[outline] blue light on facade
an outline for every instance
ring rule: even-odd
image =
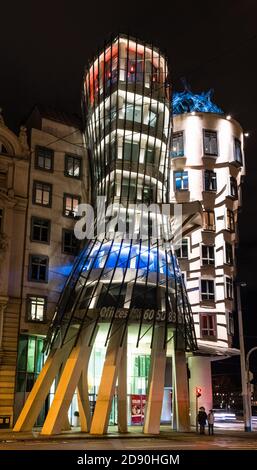
[[[212,95],[212,90],[198,94],[193,93],[188,89],[186,89],[182,92],[174,92],[172,100],[173,110],[174,115],[193,112],[193,111],[198,112],[224,114],[224,112],[215,104],[211,101]]]

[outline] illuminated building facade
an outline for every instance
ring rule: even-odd
[[[210,93],[194,94],[187,90],[182,93],[175,94],[173,101],[174,112],[173,121],[174,126],[172,156],[171,187],[171,202],[179,202],[183,205],[185,217],[182,245],[176,251],[181,269],[184,274],[187,291],[193,313],[196,334],[200,354],[189,357],[188,361],[190,372],[190,403],[192,422],[195,423],[195,387],[200,386],[203,392],[198,404],[212,409],[212,395],[211,360],[219,359],[223,356],[229,357],[240,352],[232,348],[232,342],[234,331],[234,281],[236,273],[235,247],[238,241],[237,229],[238,213],[241,203],[241,188],[244,172],[243,131],[238,122],[223,113],[210,99]]]
[[[86,129],[87,144],[94,188],[92,198],[96,207],[99,195],[104,198],[110,211],[106,216],[106,227],[102,226],[93,239],[88,241],[78,257],[58,303],[46,341],[46,350],[50,354],[15,426],[16,431],[28,429],[33,425],[40,406],[39,395],[45,399],[49,391],[49,387],[62,363],[62,370],[53,400],[42,429],[42,434],[52,434],[63,430],[70,402],[77,386],[79,412],[82,429],[94,434],[104,434],[107,430],[117,381],[117,420],[120,431],[126,431],[128,422],[127,405],[127,349],[140,347],[143,338],[143,348],[148,347],[149,367],[144,428],[144,433],[158,433],[161,419],[165,379],[167,344],[171,347],[173,377],[174,405],[176,409],[176,422],[179,430],[189,430],[188,385],[186,359],[186,352],[194,352],[197,348],[192,315],[181,273],[169,239],[171,235],[169,215],[147,208],[155,203],[157,207],[169,202],[169,169],[171,133],[172,129],[170,116],[171,98],[166,59],[158,49],[124,36],[119,36],[110,44],[90,64],[85,74],[83,101]],[[88,389],[88,365],[93,348],[107,346],[92,420],[90,416]]]

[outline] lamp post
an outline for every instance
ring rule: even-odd
[[[240,287],[246,287],[246,283],[241,282],[236,283],[237,295],[237,301],[238,321],[239,333],[240,355],[241,376],[242,388],[243,409],[244,419],[244,428],[245,432],[251,432],[251,419],[249,405],[247,376],[246,369],[245,348],[244,344],[243,325],[242,315],[241,298]]]
[[[250,367],[249,362],[251,353],[256,350],[257,350],[257,346],[252,348],[248,351],[246,358],[246,371],[247,387],[248,401],[249,415],[250,427],[250,431],[252,431],[252,419],[251,400],[251,394],[250,375]]]

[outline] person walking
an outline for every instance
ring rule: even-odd
[[[209,435],[213,435],[214,433],[214,413],[212,409],[211,410],[210,409],[207,417],[208,425],[208,427]]]
[[[200,434],[205,434],[205,428],[207,420],[207,415],[204,407],[200,407],[198,414],[198,422],[200,426]]]

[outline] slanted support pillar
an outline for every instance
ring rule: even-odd
[[[127,332],[124,338],[124,342],[123,351],[119,368],[118,377],[118,429],[120,433],[124,433],[128,432],[127,421]]]
[[[108,428],[110,414],[113,396],[115,391],[115,387],[117,380],[118,372],[123,351],[124,340],[122,347],[120,344],[123,332],[123,328],[117,321],[113,323],[108,344],[102,373],[101,380],[94,412],[91,425],[90,434],[102,435],[106,433]]]
[[[69,350],[67,346],[60,349],[52,350],[47,359],[31,391],[27,399],[16,423],[13,429],[14,432],[26,431],[30,431],[35,423],[44,403],[54,380],[62,363],[66,360]]]
[[[160,423],[163,400],[166,360],[166,345],[164,348],[164,338],[165,330],[164,326],[155,326],[153,346],[151,354],[151,358],[149,380],[149,387],[146,411],[145,417],[144,430],[144,434],[159,434],[160,430]]]
[[[56,434],[60,433],[73,396],[84,366],[85,361],[88,361],[88,356],[90,355],[91,349],[88,345],[89,338],[92,332],[93,324],[90,324],[80,336],[76,345],[72,350],[66,362],[55,393],[54,399],[46,418],[41,434],[48,435]]]
[[[175,405],[176,423],[177,431],[182,432],[190,432],[189,404],[188,381],[187,367],[185,350],[181,349],[175,350],[174,343],[173,339],[173,351],[172,356],[173,360],[172,367],[172,371],[174,379],[175,399]]]

